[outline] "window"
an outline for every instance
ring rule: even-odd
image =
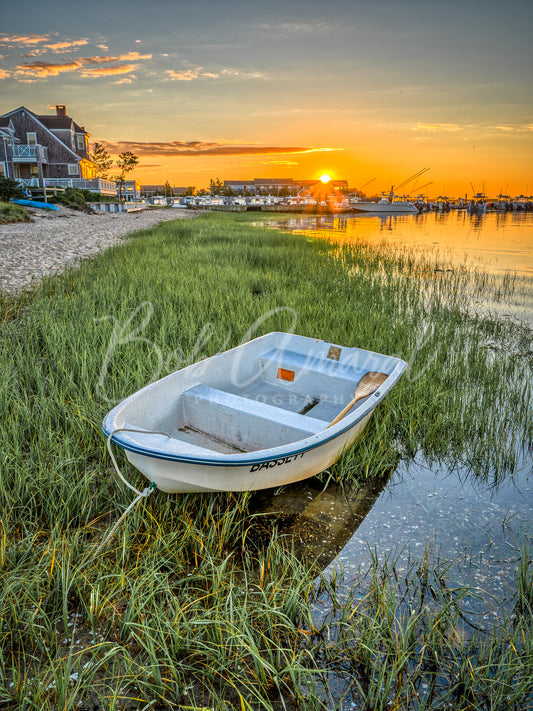
[[[68,175],[71,176],[77,176],[79,173],[78,164],[69,164],[68,167]]]
[[[77,145],[77,149],[83,151],[85,150],[85,136],[81,135],[76,136]]]
[[[37,136],[35,132],[27,132],[27,144],[30,145],[36,145],[37,143]]]
[[[6,172],[5,163],[1,162],[0,163],[0,177],[6,177]]]

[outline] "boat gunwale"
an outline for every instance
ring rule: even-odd
[[[137,438],[144,435],[166,435],[148,430],[132,431],[132,425],[123,425],[128,430],[127,434],[120,433],[122,428],[111,429],[107,423],[118,415],[121,409],[134,399],[140,397],[143,392],[157,383],[152,383],[145,386],[116,405],[104,418],[102,429],[108,439],[127,451],[155,459],[193,464],[215,466],[244,466],[304,453],[326,444],[347,433],[375,409],[400,378],[407,366],[406,362],[394,356],[386,356],[397,363],[385,382],[359,407],[353,412],[348,414],[334,426],[323,430],[308,437],[275,447],[238,454],[226,454],[213,452],[213,454],[201,454],[165,452],[142,444]],[[166,376],[162,380],[173,376],[182,371],[176,371]],[[371,351],[364,351],[369,354],[382,355]],[[325,435],[329,430],[331,435]]]

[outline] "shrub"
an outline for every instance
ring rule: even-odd
[[[84,193],[89,191],[84,191],[74,188],[67,188],[62,192],[60,192],[48,201],[52,203],[59,203],[72,209],[83,211],[90,211]]]
[[[24,197],[23,191],[18,182],[10,178],[0,176],[0,200],[7,202],[11,199],[18,199]]]

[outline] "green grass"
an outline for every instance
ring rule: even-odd
[[[0,201],[0,224],[4,224],[18,222],[29,222],[30,218],[25,208],[21,206],[10,203]]]
[[[413,574],[399,595],[391,565],[385,571],[373,560],[365,583],[369,598],[362,606],[338,597],[335,587],[325,582],[334,616],[322,630],[314,618],[318,595],[312,561],[300,561],[274,529],[267,538],[249,494],[166,495],[158,491],[131,512],[104,553],[93,560],[91,553],[133,497],[115,478],[104,444],[100,422],[113,403],[167,372],[271,330],[286,330],[403,357],[410,364],[405,376],[384,402],[354,450],[321,477],[352,484],[381,476],[403,458],[422,452],[428,458],[468,468],[474,476],[490,481],[514,473],[521,453],[532,449],[531,361],[527,356],[530,335],[522,327],[469,314],[466,292],[480,281],[478,274],[441,272],[408,254],[371,249],[363,244],[343,248],[250,226],[247,215],[212,215],[160,225],[19,296],[1,296],[0,453],[0,703],[9,709],[202,709],[331,709],[323,686],[349,679],[368,708],[411,707],[423,697],[421,684],[433,685],[431,702],[484,703],[497,675],[504,675],[504,687],[516,710],[530,692],[531,550],[522,550],[517,571],[517,615],[487,635],[463,643],[443,632],[456,624],[456,598],[470,594],[465,590],[448,594],[443,575],[433,569],[437,594],[432,611],[418,606],[415,620],[403,614],[400,597],[416,605],[423,591]],[[124,472],[137,487],[145,486],[141,476],[120,458]],[[415,658],[424,650],[424,661],[417,670]]]

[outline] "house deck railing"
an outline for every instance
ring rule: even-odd
[[[39,162],[48,163],[48,148],[37,144],[31,145],[21,144],[13,145],[13,159],[17,162]]]

